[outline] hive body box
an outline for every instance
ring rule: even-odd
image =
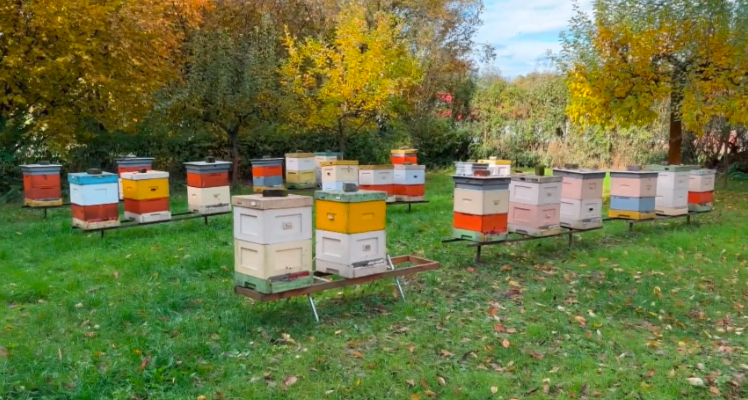
[[[232,196],[232,202],[234,209],[235,280],[237,285],[255,290],[262,293],[274,293],[308,286],[313,283],[312,253],[312,197],[289,195],[285,197],[264,197],[259,194],[245,196]]]
[[[688,213],[688,191],[690,171],[698,168],[696,166],[678,165],[650,165],[646,169],[658,172],[655,207],[656,214],[675,216],[676,215],[683,215]]]
[[[146,157],[126,156],[128,157],[116,158],[117,169],[119,190],[119,199],[124,200],[124,194],[122,184],[122,173],[135,172],[143,169],[151,171],[154,158]]]
[[[254,192],[259,193],[266,187],[283,187],[283,158],[264,158],[250,160],[252,166],[253,186]]]
[[[231,208],[229,177],[229,173],[232,163],[224,161],[201,161],[197,162],[188,162],[184,163],[187,171],[187,182],[188,208],[190,212],[196,212],[207,215],[212,214],[230,212]]]
[[[358,182],[361,190],[378,191],[387,192],[387,202],[395,202],[394,179],[394,165],[389,164],[387,165],[363,165],[359,166],[359,177]]]
[[[315,192],[316,214],[316,270],[349,278],[355,278],[385,272],[388,267],[386,259],[386,203],[387,193],[379,191],[360,191],[353,192],[333,191],[319,191]]]
[[[396,200],[401,201],[423,201],[425,194],[425,166],[419,165],[399,164],[401,165],[394,165],[394,192]]]
[[[511,166],[512,164],[510,160],[500,160],[495,157],[490,157],[489,159],[483,160],[479,160],[479,163],[483,163],[488,164],[488,168],[492,175],[499,176],[511,176]]]
[[[466,162],[462,162],[458,161],[454,162],[456,171],[454,175],[461,176],[473,176],[475,170],[484,169],[488,169],[489,165],[486,163]]]
[[[76,173],[68,174],[68,179],[70,186],[72,225],[84,230],[100,229],[119,226],[119,200],[118,175],[104,172],[100,174]]]
[[[317,184],[315,175],[316,165],[317,165],[314,153],[288,153],[285,155],[286,159],[286,184],[289,189],[307,189],[316,187]]]
[[[612,218],[639,220],[652,219],[656,216],[655,209],[657,190],[657,183],[658,173],[653,171],[610,171],[611,183],[611,188],[610,188],[611,200],[609,215]]]
[[[324,151],[326,152],[314,152],[315,160],[315,176],[318,187],[322,181],[321,170],[321,163],[324,162],[334,161],[342,159],[342,153],[337,152]]]
[[[553,169],[553,175],[562,177],[560,218],[560,226],[581,230],[598,228],[602,226],[602,206],[603,184],[606,173],[602,171],[579,169]]]
[[[417,164],[417,149],[396,149],[391,151],[391,160],[392,164],[396,165],[407,164]]]
[[[359,170],[358,161],[350,160],[337,160],[333,161],[329,161],[321,162],[321,186],[323,191],[342,191],[345,184],[347,183],[358,184]]]
[[[62,166],[57,164],[32,164],[21,166],[24,184],[24,205],[30,207],[46,207],[62,205],[60,172]]]
[[[169,172],[150,170],[145,172],[130,172],[122,173],[121,175],[125,204],[125,209],[124,218],[130,220],[134,220],[139,223],[146,223],[162,221],[171,219],[171,215],[169,201]]]
[[[690,171],[689,175],[688,196],[688,205],[689,211],[698,212],[705,212],[713,210],[713,201],[715,181],[716,171],[708,169],[697,169]]]
[[[481,242],[504,240],[506,238],[509,206],[509,190],[510,178],[495,176],[473,177],[454,175],[453,179],[455,183],[453,218],[453,237],[460,239],[466,239]]]
[[[556,176],[541,176],[526,174],[528,175],[518,175],[511,178],[510,191],[510,199],[508,221],[508,231],[533,236],[546,236],[560,233],[560,219],[561,197],[562,177]]]

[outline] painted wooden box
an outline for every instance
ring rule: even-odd
[[[333,152],[328,151],[324,152],[315,152],[315,174],[317,183],[321,183],[321,162],[334,161],[342,158],[342,154],[339,152]]]
[[[682,171],[680,172],[659,172],[657,180],[657,193],[669,191],[684,192],[688,191],[690,171]]]
[[[457,212],[453,212],[454,224],[453,222],[454,228],[487,234],[503,234],[507,232],[508,214],[476,215],[468,214]]]
[[[187,186],[195,188],[210,188],[228,186],[230,185],[229,178],[229,173],[232,163],[230,162],[216,160],[214,161],[184,162],[187,173]]]
[[[651,164],[646,166],[647,171],[668,172],[689,172],[693,170],[698,169],[698,166],[694,165],[669,165]]]
[[[511,178],[510,191],[510,202],[541,206],[542,205],[559,205],[561,197],[562,178],[555,176],[518,175]]]
[[[284,242],[295,241],[312,240],[312,198],[305,196],[289,195],[285,197],[263,197],[263,195],[233,196],[232,201],[234,208],[234,238],[242,241],[260,244],[275,244]]]
[[[283,186],[283,176],[266,176],[264,177],[253,177],[253,187],[279,187]]]
[[[286,184],[289,189],[306,189],[315,188],[317,185],[316,178],[314,170],[302,171],[298,171],[286,170]]]
[[[507,177],[491,176],[462,176],[454,175],[453,179],[456,189],[479,190],[509,190],[511,178]]]
[[[143,224],[151,223],[169,220],[171,219],[171,211],[151,212],[153,213],[139,214],[135,213],[125,210],[124,215],[124,219],[128,220],[132,220],[138,223]]]
[[[494,190],[490,191],[459,189],[454,190],[454,211],[466,214],[478,215],[507,214],[509,209],[509,191],[505,190]]]
[[[602,207],[603,203],[602,199],[587,199],[583,200],[562,198],[560,206],[560,223],[570,225],[577,221],[582,221],[594,219],[600,219],[602,214]]]
[[[658,211],[662,208],[687,208],[688,200],[688,190],[669,190],[660,192],[658,189],[658,194],[656,197],[656,209]]]
[[[472,161],[462,162],[458,161],[454,162],[456,171],[455,174],[457,176],[473,176],[475,170],[488,169],[488,164],[484,163],[477,163]]]
[[[425,195],[425,185],[393,185],[393,188],[396,199],[403,201],[411,201],[422,200]]]
[[[349,279],[372,275],[386,272],[389,268],[385,259],[380,259],[360,262],[353,265],[340,264],[324,260],[316,259],[315,268],[317,272],[332,274],[344,277]]]
[[[511,176],[511,167],[512,163],[511,160],[501,160],[496,157],[489,157],[489,159],[479,160],[479,163],[483,163],[488,164],[488,168],[493,176]]]
[[[120,200],[124,199],[124,194],[122,186],[122,174],[129,172],[136,172],[143,169],[148,170],[152,169],[154,158],[150,157],[138,157],[134,155],[128,155],[128,156],[115,159],[117,166],[117,173],[119,176],[119,198]]]
[[[479,232],[456,228],[452,228],[452,237],[455,238],[465,240],[470,240],[476,242],[487,242],[502,241],[507,238],[506,232],[502,233],[485,233]]]
[[[386,225],[386,203],[384,200],[380,201],[371,201],[356,203],[343,203],[335,201],[321,200],[316,200],[315,204],[316,208],[316,228],[323,230],[347,234],[359,233],[384,230]]]
[[[188,187],[187,189],[188,203],[188,210],[192,212],[197,212],[201,214],[213,214],[231,211],[231,201],[230,186],[202,188]]]
[[[395,165],[394,170],[394,185],[421,185],[425,184],[425,166],[421,165]]]
[[[317,164],[314,153],[285,153],[286,163],[286,171],[310,171],[313,173],[315,169]]]
[[[650,213],[655,211],[656,205],[656,197],[633,197],[611,196],[610,207],[611,210],[632,211],[643,213]]]
[[[124,197],[135,200],[147,200],[166,197],[169,197],[169,183],[168,185],[169,172],[150,170],[143,172],[129,172],[121,174],[122,180]]]
[[[321,184],[321,189],[324,191],[343,191],[344,188],[346,184],[356,184],[359,182],[355,181],[342,181],[324,182],[324,180]]]
[[[99,183],[88,183],[91,181],[84,179],[76,179],[83,175],[89,175],[85,173],[80,174],[69,174],[70,190],[70,198],[71,204],[76,204],[82,206],[90,206],[95,205],[119,203],[119,192],[117,175],[107,173]]]
[[[261,244],[235,239],[234,244],[235,266],[235,272],[260,279],[269,279],[307,271],[312,273],[313,267],[312,240],[290,241],[272,244]]]
[[[708,169],[698,169],[696,170],[692,170],[689,175],[689,183],[688,188],[689,192],[714,192],[716,171]]]
[[[394,165],[365,165],[359,166],[359,177],[358,181],[360,185],[372,186],[385,185],[390,185],[394,184]]]
[[[252,174],[253,178],[281,177],[281,183],[282,185],[283,167],[283,158],[264,158],[260,159],[254,159],[250,160],[252,167]],[[273,185],[260,185],[263,186],[275,186]],[[253,185],[256,185],[253,180]]]
[[[352,273],[357,266],[367,266],[373,261],[377,264],[384,263],[387,253],[385,231],[375,231],[349,235],[340,233],[321,230],[316,230],[316,238],[315,257],[318,263],[321,261],[347,267],[345,271],[340,271],[341,276],[350,277],[355,277]],[[358,276],[364,276],[359,273]]]
[[[57,206],[62,204],[60,171],[63,166],[56,164],[52,164],[43,163],[39,164],[21,165],[23,175],[24,191],[24,205],[32,207]]]
[[[352,160],[339,160],[335,161],[328,161],[320,163],[321,166],[322,182],[358,182],[358,161]]]
[[[391,151],[391,160],[392,164],[398,165],[407,164],[417,164],[417,149],[396,149]]]
[[[561,193],[561,197],[567,199],[589,200],[600,199],[603,195],[603,188],[606,172],[602,171],[590,170],[582,169],[578,170],[558,169],[553,169],[553,176],[558,176],[563,177]]]
[[[509,201],[508,225],[512,226],[516,226],[533,229],[540,229],[559,226],[560,222],[560,211],[561,207],[560,203],[554,204],[536,205]]]
[[[711,206],[712,201],[713,203],[714,192],[689,192],[688,197],[688,202],[689,206],[692,205],[707,205]]]
[[[147,214],[162,213],[170,210],[170,198],[161,198],[146,200],[135,200],[126,198],[124,201],[124,209],[126,213],[141,215]]]
[[[71,204],[72,225],[83,230],[99,229],[120,226],[119,213],[119,203],[117,198],[114,203],[85,206],[75,204]]]
[[[656,197],[657,189],[657,183],[658,173],[649,171],[610,171],[611,180],[610,195],[624,197]]]

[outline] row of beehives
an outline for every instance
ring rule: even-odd
[[[386,245],[386,193],[379,191],[360,191],[353,185],[346,185],[346,191],[316,191],[314,198],[288,194],[283,188],[265,189],[261,195],[233,196],[234,218],[235,280],[237,285],[255,290],[262,293],[274,293],[312,285],[314,270],[350,278],[354,278],[384,272],[388,269]],[[316,241],[314,262],[312,252],[312,205],[313,201],[316,212],[314,227]]]
[[[492,175],[485,171],[476,170],[473,176],[455,175],[454,212],[453,237],[478,241],[491,241],[504,240],[508,231],[533,236],[546,236],[559,233],[562,227],[584,230],[602,227],[603,185],[606,172],[571,168],[554,170],[554,176],[523,174],[508,177]],[[650,166],[648,171],[611,171],[611,204],[609,216],[615,218],[638,219],[652,219],[656,214],[669,215],[683,215],[690,211],[699,212],[712,210],[715,171],[679,166]]]
[[[127,157],[123,159],[118,159],[118,174],[108,173],[95,168],[82,173],[69,173],[68,178],[70,186],[71,213],[73,226],[88,230],[114,227],[120,225],[119,212],[119,200],[124,199],[124,219],[144,223],[163,221],[171,219],[168,172],[152,170],[152,158]],[[228,171],[231,163],[210,158],[205,161],[185,163],[187,171],[188,203],[189,211],[204,214],[212,214],[230,211],[230,193]],[[61,165],[40,164],[23,166],[25,204],[32,207],[48,207],[62,204],[60,177]]]

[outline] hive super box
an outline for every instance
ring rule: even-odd
[[[151,170],[154,158],[148,157],[139,157],[132,155],[128,155],[128,156],[115,159],[117,166],[117,173],[119,177],[118,181],[119,191],[119,199],[123,201],[124,195],[122,185],[122,173],[134,172],[145,169],[146,170]]]
[[[321,170],[321,188],[325,191],[342,191],[345,184],[348,183],[358,185],[359,171],[358,161],[352,160],[336,160],[332,161],[320,162]]]
[[[512,162],[509,160],[500,160],[495,157],[489,157],[489,159],[479,160],[479,163],[484,163],[488,165],[488,168],[492,175],[501,176],[511,176],[511,168]]]
[[[245,196],[233,196],[234,218],[235,284],[264,293],[275,293],[308,286],[313,283],[312,253],[312,198],[307,196],[288,195],[283,197],[266,197],[260,194]]]
[[[229,212],[231,208],[229,173],[232,163],[224,161],[218,161],[210,159],[205,161],[191,162],[185,162],[187,177],[188,208],[190,212],[198,212],[205,215]]]
[[[24,205],[31,207],[49,207],[62,205],[60,173],[62,166],[57,164],[40,163],[42,164],[21,165],[23,175],[24,191]]]
[[[612,218],[616,218],[638,220],[651,219],[655,217],[655,207],[657,191],[657,183],[658,173],[653,171],[610,171],[611,183],[611,188],[610,188],[611,200],[609,215]]]
[[[146,223],[162,221],[171,219],[169,199],[169,172],[150,170],[143,172],[129,172],[121,174],[124,198],[125,202],[125,211],[124,215],[125,219],[137,221],[139,223]]]
[[[488,169],[488,164],[484,163],[480,163],[468,161],[466,162],[458,161],[454,162],[455,166],[455,175],[460,176],[473,176],[475,170]]]
[[[508,221],[508,231],[533,236],[546,236],[560,233],[560,215],[561,199],[562,177],[556,176],[541,176],[527,174],[512,176],[510,187],[510,199]]]
[[[394,192],[396,200],[401,201],[420,201],[424,200],[425,192],[425,166],[419,165],[402,164],[400,165],[394,165]]]
[[[253,186],[254,192],[259,193],[266,187],[283,187],[283,158],[264,158],[250,160],[252,166]]]
[[[565,227],[582,230],[598,228],[602,226],[603,185],[606,172],[586,169],[553,169],[553,175],[562,177],[560,224]]]
[[[325,151],[325,152],[314,152],[315,160],[315,176],[317,185],[320,185],[322,181],[321,178],[321,162],[333,161],[337,160],[342,159],[342,153],[338,152]]]
[[[72,173],[67,175],[70,186],[70,191],[72,222],[72,226],[85,230],[91,230],[120,226],[119,213],[119,198],[118,175],[106,172],[97,171],[101,173]]]
[[[290,189],[307,189],[317,187],[315,172],[317,164],[314,153],[288,153],[284,156],[286,157],[286,186]]]
[[[396,165],[405,164],[417,164],[417,149],[396,149],[391,151],[391,160],[392,164]]]
[[[394,165],[390,164],[388,165],[359,165],[359,177],[358,182],[361,190],[378,191],[387,192],[387,202],[395,202],[394,179]]]
[[[690,171],[688,191],[688,205],[689,211],[698,212],[704,212],[713,210],[713,203],[715,181],[716,171],[709,169],[697,169]]]
[[[508,217],[509,189],[510,178],[497,176],[466,176],[454,175],[453,180],[455,184],[453,214],[453,237],[460,239],[466,239],[479,242],[497,241],[506,239]]]
[[[658,172],[655,210],[657,214],[673,216],[680,215],[684,215],[688,213],[688,191],[690,171],[698,168],[697,166],[679,165],[648,165],[647,170]]]

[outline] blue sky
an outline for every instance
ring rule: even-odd
[[[485,9],[482,17],[484,24],[480,27],[476,39],[476,43],[485,43],[493,45],[496,49],[497,56],[493,64],[485,67],[499,69],[504,76],[511,77],[548,69],[546,54],[548,50],[559,50],[559,33],[566,28],[573,13],[572,0],[484,0]],[[579,0],[582,10],[590,11],[592,0]]]

